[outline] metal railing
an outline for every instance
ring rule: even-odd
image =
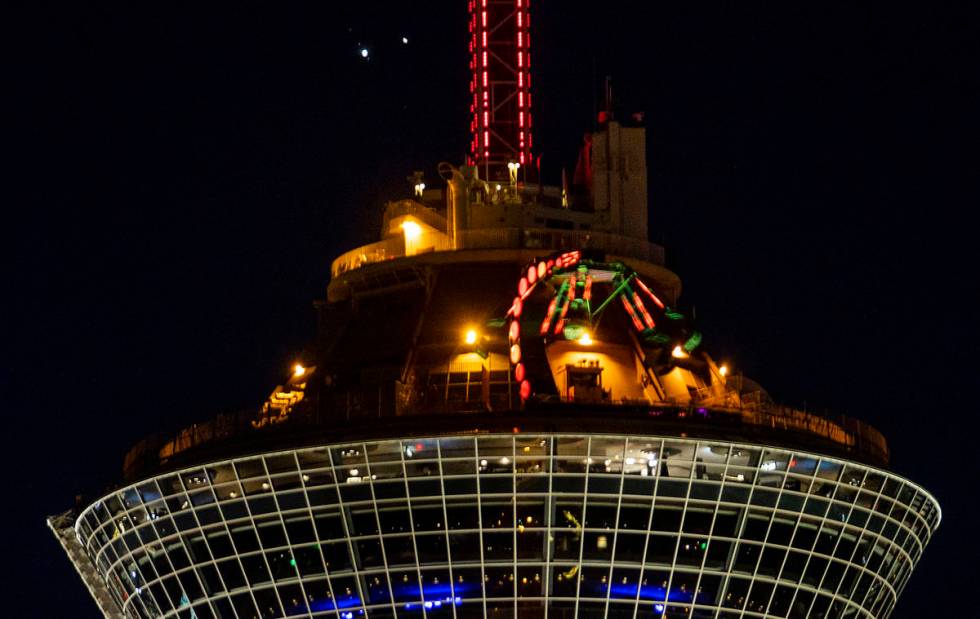
[[[606,405],[586,406],[557,403],[543,403],[528,410],[556,414],[556,420],[574,423],[576,417],[594,414],[597,407],[610,422],[653,418],[684,424],[685,430],[710,429],[733,432],[767,430],[821,439],[824,444],[833,445],[839,450],[882,465],[888,463],[889,453],[886,440],[877,429],[859,420],[841,415],[832,418],[777,405],[749,408],[662,404],[646,405]],[[131,481],[146,471],[166,466],[173,458],[200,448],[251,439],[270,440],[279,435],[293,437],[299,429],[300,434],[308,435],[311,428],[327,430],[352,426],[359,419],[367,423],[379,421],[375,415],[349,414],[336,410],[322,418],[309,407],[299,406],[282,422],[256,427],[254,423],[259,417],[257,410],[219,415],[210,421],[188,427],[175,434],[158,434],[145,438],[130,449],[124,461],[124,477]],[[437,406],[408,412],[405,416],[389,417],[392,423],[410,423],[413,417],[440,415],[472,419],[473,413],[445,410]],[[480,420],[491,424],[496,414],[487,415],[480,410]],[[506,411],[499,414],[505,416],[514,411]]]
[[[664,264],[664,249],[660,246],[643,240],[610,233],[582,230],[559,230],[547,228],[492,228],[459,230],[457,234],[458,249],[529,249],[540,250],[542,254],[565,249],[594,249],[618,256],[633,258],[660,265]],[[336,277],[365,265],[406,256],[404,237],[395,236],[388,239],[351,250],[334,260],[331,267],[331,276]],[[403,214],[410,214],[424,220],[407,205]],[[428,211],[425,206],[415,205],[416,212]],[[445,247],[436,247],[436,251],[443,251]]]

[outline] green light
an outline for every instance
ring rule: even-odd
[[[290,564],[292,567],[296,567],[296,561],[293,557],[291,560],[290,558]]]
[[[568,340],[577,340],[580,338],[587,332],[583,325],[572,323],[568,323],[563,330],[564,337]]]
[[[695,331],[688,340],[684,343],[683,347],[686,352],[690,353],[696,348],[700,345],[703,336],[699,331]]]
[[[701,542],[700,544],[700,548],[701,550],[705,550],[707,547],[707,543],[705,542]]]

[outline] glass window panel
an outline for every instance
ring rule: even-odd
[[[560,436],[556,438],[557,444],[557,453],[560,455],[570,455],[574,456],[579,455],[584,456],[588,455],[588,439],[585,437]]]
[[[445,534],[437,533],[439,534],[424,534],[416,536],[416,543],[420,564],[435,564],[446,563],[448,560],[448,553]]]
[[[481,556],[480,547],[480,536],[476,533],[454,533],[450,535],[449,549],[453,562],[467,562],[480,561]]]
[[[416,554],[413,539],[409,536],[385,536],[383,540],[386,558],[390,566],[410,565],[414,565],[416,560]]]
[[[519,560],[544,560],[544,533],[537,531],[519,529],[517,536],[517,555]]]
[[[473,438],[441,438],[439,444],[442,458],[472,458],[475,454],[475,442]]]

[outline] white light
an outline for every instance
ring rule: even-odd
[[[496,184],[495,188],[497,192],[501,191],[502,187],[500,184]]]
[[[359,476],[359,470],[355,468],[350,471],[351,476]]]
[[[636,463],[636,459],[632,457],[627,457],[625,460],[625,464],[628,465],[632,465]]]
[[[486,467],[488,465],[488,461],[486,459],[482,459],[480,462],[480,466],[482,467]]]
[[[362,58],[368,58],[369,54],[369,50],[367,48],[363,48],[360,50],[360,54]]]
[[[403,44],[408,44],[408,38],[403,36],[402,39],[401,38]]]
[[[680,345],[675,346],[671,353],[674,358],[683,359],[689,356]]]
[[[719,374],[723,377],[727,376],[729,370],[727,366],[728,365],[721,365],[719,369]]]
[[[578,339],[578,343],[582,345],[588,346],[592,344],[593,340],[588,332],[586,332]]]
[[[504,456],[499,461],[501,465],[507,465],[511,462],[509,458],[505,456]]]
[[[478,333],[474,330],[470,329],[465,334],[465,343],[468,345],[474,345],[477,341],[478,337]]]
[[[763,471],[774,471],[778,464],[774,461],[766,461],[761,464],[760,469]]]
[[[261,485],[262,489],[268,490],[270,487],[269,483],[265,482],[264,481]]]
[[[405,451],[406,457],[410,458],[414,455],[415,451],[413,446],[406,446]]]
[[[305,367],[301,364],[297,363],[294,367],[294,375],[295,377],[299,377],[303,375],[306,371]]]

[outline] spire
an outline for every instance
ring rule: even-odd
[[[524,175],[532,161],[531,151],[533,147],[530,82],[529,0],[469,0],[471,71],[471,135],[469,163],[482,169],[481,175],[488,179],[506,179],[508,172],[507,163],[520,163]]]

